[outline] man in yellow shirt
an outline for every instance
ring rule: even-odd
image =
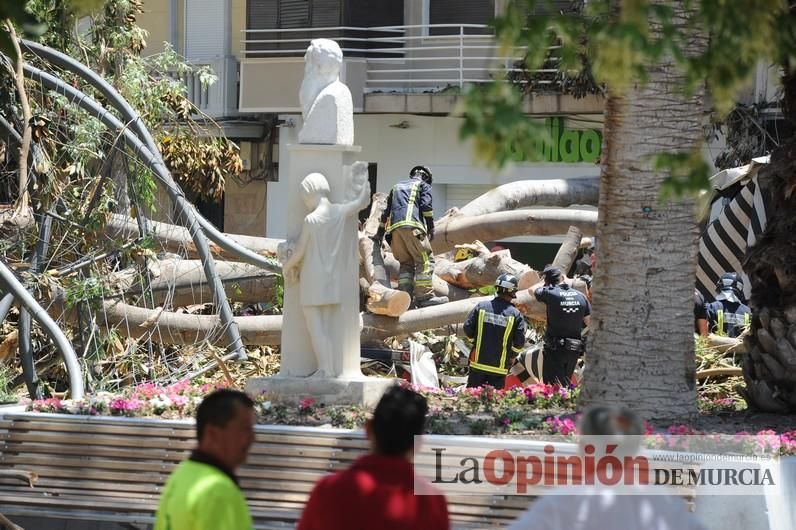
[[[253,530],[253,525],[244,496],[238,486],[235,472],[245,461],[254,439],[254,427],[256,420],[253,401],[244,393],[226,389],[209,394],[199,405],[196,416],[196,429],[198,445],[189,458],[181,463],[174,471],[167,482],[161,497],[156,517],[155,530]]]

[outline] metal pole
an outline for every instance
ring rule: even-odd
[[[143,142],[147,149],[158,161],[163,162],[160,152],[153,138],[142,119],[123,97],[106,81],[95,72],[76,60],[54,49],[25,40],[21,40],[21,45],[25,50],[42,57],[56,65],[79,76],[96,89],[106,98],[111,106],[121,113],[122,118],[132,128],[139,139]],[[191,206],[196,220],[209,239],[224,250],[236,256],[242,261],[273,272],[281,273],[281,265],[275,260],[266,258],[254,252],[230,239],[196,211]],[[177,186],[164,164],[163,169],[172,185]]]
[[[459,86],[461,90],[463,87],[463,80],[464,76],[463,61],[464,30],[464,26],[460,26],[459,53],[460,57],[459,58]]]
[[[15,276],[2,259],[0,259],[0,281],[6,288],[32,315],[54,342],[62,356],[67,369],[72,399],[79,400],[84,398],[84,389],[82,373],[75,353],[71,345],[63,333],[44,308],[41,307],[35,299]]]
[[[119,120],[90,97],[53,76],[28,64],[24,64],[24,72],[27,77],[50,89],[66,96],[76,105],[98,119],[110,129],[122,135],[126,144],[149,168],[161,181],[175,205],[178,220],[188,229],[202,262],[207,280],[212,285],[215,297],[219,307],[219,316],[229,340],[228,350],[237,353],[239,359],[246,359],[245,349],[222,283],[215,271],[214,263],[206,240],[192,208],[179,187],[173,180],[161,160],[147,148],[139,138],[134,134]]]

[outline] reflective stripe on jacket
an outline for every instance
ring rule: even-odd
[[[520,354],[525,341],[525,322],[521,314],[513,305],[497,296],[492,300],[479,303],[469,314],[464,324],[464,331],[468,337],[476,341],[470,356],[470,368],[485,372],[503,375],[507,374],[510,360]]]
[[[387,205],[381,220],[387,234],[395,229],[402,227],[412,227],[427,231],[427,224],[429,220],[433,221],[431,186],[420,179],[413,178],[399,182],[393,187],[388,196]]]
[[[721,301],[715,301],[705,305],[705,307],[710,326],[710,330],[720,335],[725,335],[729,337],[736,337],[742,333],[745,328],[751,325],[751,310],[744,304],[733,302],[727,302],[726,305]]]

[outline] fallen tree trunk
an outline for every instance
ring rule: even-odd
[[[467,216],[477,216],[496,212],[514,210],[525,207],[537,206],[558,207],[566,207],[574,205],[586,205],[597,206],[599,197],[599,177],[583,177],[570,179],[530,180],[513,182],[499,186],[485,193],[464,206],[451,216],[447,215],[440,220],[440,223],[451,221],[456,215]]]
[[[389,288],[378,282],[373,282],[368,289],[368,295],[367,308],[370,313],[395,317],[399,316],[407,311],[411,303],[411,297],[409,293]]]
[[[164,250],[176,253],[186,253],[187,257],[194,258],[198,256],[192,239],[187,229],[173,224],[150,221],[153,232],[153,237]],[[266,257],[275,257],[278,244],[283,240],[242,235],[225,234],[226,237],[256,253]],[[111,217],[106,226],[106,234],[112,238],[136,239],[139,235],[139,229],[135,219],[117,214]],[[211,242],[210,247],[213,254],[229,261],[240,261],[237,256],[226,251]]]
[[[730,352],[739,354],[743,354],[747,353],[746,343],[743,339],[720,336],[710,333],[707,338],[709,346],[721,353],[725,353]]]
[[[743,369],[739,367],[721,367],[719,368],[713,368],[704,370],[697,372],[696,376],[697,380],[701,380],[713,377],[720,377],[743,376]]]
[[[150,275],[149,288],[152,298],[147,294],[146,301],[158,305],[169,304],[174,307],[213,302],[213,293],[205,277],[202,263],[197,260],[150,260],[147,266]],[[273,301],[276,296],[278,275],[249,264],[221,261],[216,261],[216,271],[224,286],[225,292],[230,301],[246,303],[260,303]],[[126,298],[141,296],[146,284],[141,276],[142,272],[135,269],[127,269],[111,275],[110,284],[122,291]]]
[[[432,283],[435,295],[436,296],[443,296],[448,298],[450,302],[468,299],[471,297],[470,291],[453,285],[447,282],[435,275],[432,278]]]
[[[597,211],[565,209],[536,209],[534,210],[525,210],[505,211],[472,216],[458,215],[442,218],[439,222],[432,245],[435,254],[440,254],[453,250],[455,245],[477,241],[494,241],[512,237],[528,235],[560,235],[566,233],[569,226],[574,225],[582,228],[587,233],[592,234],[596,231]]]
[[[494,285],[497,278],[502,274],[512,274],[519,278],[531,270],[528,266],[512,259],[510,250],[502,250],[494,253],[485,253],[470,259],[459,262],[455,262],[441,258],[436,263],[434,273],[442,279],[453,285],[465,289],[477,288]]]
[[[191,345],[206,342],[222,346],[226,343],[217,315],[198,315],[168,311],[158,308],[153,310],[106,300],[95,314],[100,326],[114,327],[121,336],[135,338],[151,335],[152,340],[163,344],[180,345]],[[407,311],[398,318],[369,314],[363,314],[362,341],[372,343],[393,336],[399,336],[430,329],[463,323],[467,315],[476,303],[493,297],[476,297],[426,308]],[[244,345],[279,345],[281,340],[282,315],[253,316],[235,317]],[[78,324],[75,311],[63,311],[63,307],[52,303],[47,311],[62,317],[73,325]],[[536,319],[545,319],[544,306],[539,304],[530,309],[529,316]]]
[[[562,274],[567,275],[575,261],[583,236],[582,232],[576,226],[570,226],[564,241],[561,245],[551,265],[559,268],[562,272]]]

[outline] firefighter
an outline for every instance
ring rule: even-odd
[[[385,235],[395,258],[400,264],[398,289],[407,292],[413,296],[414,307],[425,307],[448,302],[448,297],[435,297],[432,285],[432,276],[434,268],[434,259],[430,242],[434,235],[434,226],[431,189],[432,172],[426,166],[414,166],[410,172],[410,178],[400,182],[393,187],[388,196],[387,205],[381,219],[381,224],[375,237],[376,243],[380,244]]]
[[[724,335],[730,337],[737,337],[751,324],[751,309],[742,302],[744,285],[736,272],[723,274],[717,283],[715,301],[706,305],[707,315],[711,331],[719,335]]]
[[[548,384],[557,384],[568,387],[578,359],[585,351],[585,343],[582,337],[583,330],[590,322],[591,305],[583,294],[562,281],[562,273],[558,267],[548,266],[543,271],[544,281],[532,287],[535,298],[546,305],[547,324],[544,341],[543,383]]]
[[[503,389],[509,368],[520,353],[525,342],[525,334],[526,326],[523,316],[511,302],[517,291],[518,279],[512,274],[501,274],[496,281],[497,294],[492,300],[481,302],[470,312],[464,324],[464,330],[467,337],[475,341],[471,352],[469,365],[470,369],[467,386],[474,387],[489,385],[497,389]]]

